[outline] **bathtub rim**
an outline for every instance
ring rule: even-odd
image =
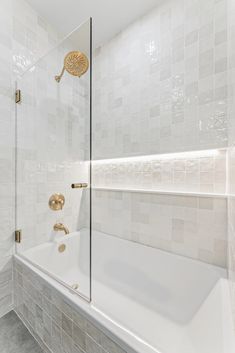
[[[108,337],[123,349],[127,353],[163,353],[163,352],[144,341],[129,330],[117,323],[98,309],[92,304],[92,300],[88,301],[77,293],[77,292],[68,286],[64,286],[64,282],[54,279],[49,272],[47,274],[41,270],[39,266],[37,266],[20,254],[13,254],[13,261],[17,261],[27,267],[36,274],[56,291],[63,295],[64,300],[82,315]]]
[[[31,266],[36,268],[43,273],[44,273],[50,277],[54,280],[58,282],[63,286],[74,293],[75,294],[81,297],[87,302],[91,302],[91,276],[88,280],[89,282],[89,294],[90,296],[87,296],[81,292],[80,292],[75,289],[74,289],[64,281],[58,276],[53,274],[53,272],[48,271],[41,265],[36,262],[32,261],[27,255],[27,251],[40,248],[43,246],[59,245],[67,242],[67,240],[73,239],[74,236],[81,236],[81,232],[80,230],[69,233],[66,237],[65,239],[63,235],[62,237],[56,238],[52,241],[48,240],[47,242],[39,244],[33,247],[21,252],[16,250],[14,254],[14,255],[18,255],[21,258],[26,262],[28,262]],[[91,269],[91,263],[90,265],[89,263],[90,267]]]
[[[60,279],[52,273],[48,271],[41,266],[36,263],[35,263],[22,254],[14,254],[14,257],[17,258],[21,259],[25,262],[23,263],[28,263],[33,268],[35,268],[43,274],[44,273],[47,277],[52,279],[53,281],[57,282],[62,286],[63,286],[74,294],[80,297],[88,303],[91,303],[91,298],[86,297],[86,296],[74,289],[65,282]]]

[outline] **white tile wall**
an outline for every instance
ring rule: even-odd
[[[208,150],[206,151],[199,151],[147,156],[126,158],[101,160],[93,161],[93,187],[108,188],[134,189],[182,192],[217,193],[222,194],[226,194],[226,150]]]
[[[18,74],[45,52],[54,44],[57,39],[55,33],[36,13],[24,0],[1,0],[0,7],[0,104],[0,196],[0,221],[1,225],[0,236],[0,285],[1,289],[0,302],[0,316],[12,308],[12,283],[11,256],[14,248],[13,233],[15,229],[14,218],[15,211],[14,196],[15,192],[14,187],[14,154],[15,136],[14,132],[15,122],[14,89],[15,91],[15,79]]]
[[[56,48],[37,63],[34,68],[25,74],[19,82],[22,93],[22,103],[17,106],[17,117],[18,121],[17,130],[17,227],[22,229],[22,243],[17,247],[21,251],[46,241],[54,234],[53,225],[57,222],[62,222],[69,228],[70,232],[77,230],[89,224],[89,202],[85,202],[89,199],[89,190],[79,190],[71,189],[71,184],[78,182],[87,182],[89,178],[89,163],[85,161],[90,144],[89,133],[89,72],[78,80],[71,75],[65,74],[59,85],[54,78],[61,66],[65,53],[75,48],[74,44],[67,40],[63,44]],[[54,212],[49,209],[48,202],[50,196],[55,193],[62,193],[65,197],[65,205],[63,211]],[[87,256],[89,262],[89,252]]]
[[[130,26],[108,43],[97,50],[94,59],[94,115],[93,154],[95,159],[124,157],[171,152],[207,149],[225,147],[227,143],[227,32],[227,0],[168,0],[161,3],[156,9]]]
[[[102,189],[94,192],[93,207],[93,227],[101,231],[159,248],[225,267],[227,240],[226,199],[208,198],[194,196],[164,195],[130,192],[136,189],[178,192],[222,194],[226,194],[226,152],[218,149],[227,147],[228,135],[228,122],[227,118],[228,100],[227,0],[166,0],[154,10],[125,29],[108,43],[97,49],[94,58],[94,101],[93,124],[93,186]],[[206,155],[204,150],[210,150],[211,155]],[[111,192],[115,188],[123,191]]]
[[[228,200],[228,272],[230,281],[231,295],[232,304],[234,320],[234,331],[235,329],[235,148],[234,150],[235,142],[235,94],[234,90],[235,86],[235,40],[234,42],[235,34],[235,6],[234,1],[230,0],[228,1],[229,7],[229,36],[228,34],[229,42],[229,115],[228,146],[229,144],[228,155],[228,168],[229,166],[228,191],[229,195]]]
[[[112,235],[150,246],[154,247],[216,265],[226,267],[227,253],[227,202],[226,198],[189,196],[169,195],[165,195],[123,191],[95,190],[93,193],[93,230],[97,230]]]
[[[13,148],[14,144],[14,118],[12,108],[12,35],[12,4],[8,1],[1,1],[0,22],[0,61],[1,65],[0,86],[0,166],[0,219],[1,223],[0,238],[0,285],[2,289],[0,299],[0,317],[12,307],[12,290],[11,286],[12,278],[11,261],[10,261],[13,250],[12,234],[14,227],[14,173],[13,169],[14,161],[14,152]]]
[[[57,235],[52,226],[60,221],[72,232],[85,228],[89,228],[90,224],[89,214],[90,210],[89,194],[90,188],[80,190],[71,188],[71,183],[84,182],[89,182],[90,114],[90,79],[89,70],[80,79],[65,72],[59,84],[55,81],[55,75],[60,74],[65,55],[69,52],[76,49],[83,50],[89,59],[90,52],[84,51],[84,47],[77,47],[82,32],[82,42],[86,42],[89,49],[90,37],[90,24],[88,20],[76,31],[38,61],[17,81],[22,93],[22,101],[17,107],[17,163],[16,167],[17,179],[17,194],[16,210],[17,228],[22,230],[22,241],[17,246],[17,251],[22,252],[27,249],[53,239]],[[50,196],[55,193],[62,193],[65,197],[65,204],[63,210],[57,212],[50,210],[48,203]],[[87,233],[88,240],[82,250],[87,263],[87,268],[90,268],[90,252],[89,233]],[[88,277],[88,287],[91,282]]]

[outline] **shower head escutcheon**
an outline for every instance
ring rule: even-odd
[[[89,61],[86,55],[83,53],[79,51],[71,51],[65,56],[64,61],[64,65],[62,71],[60,75],[55,76],[55,80],[59,83],[66,69],[66,71],[71,75],[80,77],[87,72],[87,71],[89,67]]]

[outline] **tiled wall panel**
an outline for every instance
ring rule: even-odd
[[[94,59],[94,109],[93,118],[94,122],[93,147],[94,158],[98,159],[124,157],[181,151],[195,150],[225,147],[227,143],[227,103],[228,93],[227,70],[227,0],[168,0],[161,3],[157,8],[125,29],[108,43],[97,49]]]
[[[11,256],[13,252],[13,244],[12,237],[14,226],[14,138],[14,121],[12,95],[12,64],[12,3],[8,1],[1,1],[0,22],[0,64],[1,69],[0,80],[0,164],[0,221],[1,223],[0,238],[0,317],[11,309],[13,303],[11,283],[12,279]]]
[[[74,46],[68,41],[57,47],[36,64],[34,70],[27,72],[19,82],[23,97],[22,102],[17,108],[17,117],[18,121],[17,132],[17,225],[22,231],[22,242],[18,249],[22,251],[47,241],[54,236],[53,225],[58,222],[63,223],[67,226],[70,232],[80,229],[85,221],[84,213],[88,214],[89,203],[84,203],[89,197],[89,190],[73,190],[70,185],[75,182],[86,182],[89,178],[89,163],[84,162],[89,144],[89,140],[86,129],[89,129],[89,73],[77,81],[72,75],[65,75],[60,85],[54,80],[54,75],[60,66],[64,56]],[[56,193],[62,193],[65,197],[65,205],[62,211],[55,212],[50,209],[48,203],[50,196]]]
[[[50,26],[43,21],[29,5],[23,0],[1,0],[0,7],[0,104],[0,196],[0,221],[1,225],[0,238],[0,316],[12,308],[13,303],[12,292],[12,271],[11,258],[14,248],[13,234],[15,229],[15,190],[14,186],[15,172],[15,108],[14,99],[15,81],[17,77],[23,70],[34,62],[38,57],[46,52],[57,40],[57,36]]]
[[[189,151],[217,150],[227,146],[228,138],[228,65],[227,0],[168,0],[163,2],[154,10],[125,29],[109,42],[96,50],[94,59],[93,156],[95,160],[93,170],[93,186],[101,189],[93,193],[93,227],[106,233],[142,243],[213,264],[226,267],[227,238],[226,199],[208,198],[193,195],[189,196],[147,194],[127,191],[141,189],[149,191],[226,194],[226,153],[208,158],[201,152],[190,156]],[[122,190],[111,192],[114,188]]]
[[[226,194],[226,150],[208,150],[206,151],[199,151],[137,157],[93,161],[93,166],[92,170],[93,178],[93,187],[108,188],[132,189],[153,190],[172,192],[187,192],[212,193]]]
[[[228,271],[230,282],[231,296],[234,320],[234,331],[235,329],[235,147],[234,149],[235,141],[235,21],[235,5],[233,0],[229,0],[229,44],[229,115],[229,119],[228,142],[229,146],[228,153],[228,168],[229,172],[228,185],[228,194],[229,192],[228,201]]]
[[[123,349],[107,336],[97,327],[88,320],[86,316],[82,315],[79,311],[74,309],[63,296],[47,284],[44,280],[39,277],[27,267],[16,261],[14,269],[15,282],[15,294],[16,312],[30,330],[41,345],[46,353],[126,353]]]
[[[227,225],[226,221],[227,213],[227,202],[226,198],[167,195],[122,191],[96,190],[93,193],[93,230],[97,230],[108,234],[126,239],[188,257],[219,266],[226,267],[227,241]]]

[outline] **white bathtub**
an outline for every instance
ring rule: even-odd
[[[141,245],[97,232],[93,232],[92,247],[92,303],[87,303],[47,276],[48,281],[67,296],[74,305],[78,305],[114,336],[124,344],[126,351],[130,348],[140,353],[235,353],[235,348],[228,286],[225,270],[193,260]],[[47,243],[25,252],[24,257],[39,268],[43,268],[68,284],[72,284],[75,280],[79,282],[81,291],[89,290],[89,279],[86,265],[81,252],[81,243],[86,241],[80,233],[74,233],[62,240],[66,245],[68,251],[62,254],[58,253],[58,243],[54,244]]]
[[[89,239],[89,232],[85,230],[81,232],[75,232],[55,238],[55,240],[37,246],[25,251],[22,255],[23,257],[39,268],[44,270],[48,274],[52,275],[56,279],[67,286],[72,289],[74,285],[78,285],[77,292],[89,301],[90,297],[90,280],[89,276],[90,272],[90,261],[89,256],[90,252]],[[65,250],[61,253],[59,250],[61,246],[65,246]]]

